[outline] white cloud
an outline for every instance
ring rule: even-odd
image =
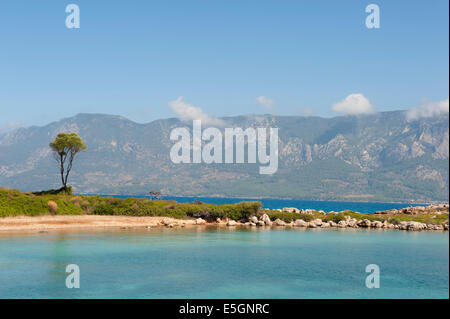
[[[426,102],[419,106],[411,109],[408,111],[406,116],[408,121],[412,121],[421,118],[426,118],[438,116],[444,114],[449,114],[449,98],[441,101],[433,102]]]
[[[257,102],[262,105],[266,108],[269,109],[273,109],[275,102],[274,104],[274,100],[271,99],[264,96],[260,96],[256,98],[256,102]]]
[[[177,114],[180,120],[184,121],[201,120],[202,124],[211,125],[221,126],[224,124],[222,120],[218,119],[219,118],[212,117],[203,112],[201,108],[192,105],[183,101],[183,97],[181,96],[175,100],[168,103],[169,107]]]
[[[354,93],[349,95],[343,100],[337,103],[332,106],[332,110],[342,114],[349,115],[367,114],[376,112],[373,106],[367,98],[362,94],[358,93]]]

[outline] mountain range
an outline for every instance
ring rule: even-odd
[[[158,120],[145,124],[140,124],[119,116],[100,114],[81,114],[39,127],[20,128],[0,135],[0,185],[27,191],[32,191],[60,187],[58,168],[48,145],[59,132],[77,132],[89,146],[87,152],[79,154],[75,161],[69,182],[77,193],[102,194],[146,194],[151,190],[161,191],[164,195],[245,197],[249,198],[262,197],[326,200],[416,202],[449,201],[449,114],[410,120],[406,115],[406,111],[394,111],[355,116],[341,116],[332,118],[264,115],[251,115],[219,118],[226,127],[277,127],[279,131],[279,169],[274,175],[259,175],[259,164],[173,164],[169,157],[170,149],[174,143],[169,138],[172,129],[178,127],[191,127],[193,123],[187,123],[175,118]]]

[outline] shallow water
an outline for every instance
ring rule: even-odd
[[[356,229],[315,229],[269,230],[259,229],[204,227],[199,226],[184,229],[121,230],[94,232],[52,232],[45,234],[0,235],[0,298],[449,298],[449,232],[414,232]],[[65,267],[69,264],[76,264],[80,267],[81,286],[78,290],[65,288]],[[365,267],[369,264],[377,264],[380,268],[380,288],[368,289],[365,285],[366,274]]]

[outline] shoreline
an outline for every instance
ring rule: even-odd
[[[101,230],[152,228],[179,229],[184,227],[195,226],[223,227],[232,229],[238,227],[269,230],[274,229],[292,228],[301,229],[359,229],[397,230],[414,231],[429,231],[448,232],[448,229],[435,229],[407,227],[403,229],[400,227],[386,227],[380,223],[375,225],[348,225],[342,226],[340,223],[335,225],[323,222],[297,222],[286,223],[279,220],[264,225],[247,222],[238,222],[231,220],[208,222],[200,218],[196,219],[181,219],[166,217],[107,216],[93,215],[42,215],[40,216],[21,216],[0,218],[0,235],[8,235],[12,233],[46,233],[50,231],[78,231]]]
[[[195,220],[183,220],[166,217],[143,217],[87,215],[42,215],[40,216],[21,216],[0,218],[0,233],[12,231],[26,231],[39,232],[52,230],[75,229],[110,228],[152,227],[162,226],[161,221],[168,220],[171,222],[183,222],[185,226],[195,224]]]
[[[361,213],[346,209],[337,212],[311,209],[299,209],[295,207],[284,207],[280,209],[263,209],[260,201],[216,204],[204,203],[198,200],[181,204],[175,200],[151,200],[144,198],[119,198],[96,196],[77,196],[72,194],[47,192],[35,193],[23,193],[17,190],[0,188],[0,231],[46,231],[56,229],[81,228],[134,227],[153,227],[164,226],[170,228],[194,225],[208,225],[264,227],[334,228],[372,228],[408,230],[449,230],[448,212],[449,204],[409,207],[376,211],[372,214]]]

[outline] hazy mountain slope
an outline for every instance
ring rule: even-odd
[[[88,145],[88,151],[80,155],[75,164],[70,182],[75,186],[77,192],[92,193],[104,193],[143,194],[152,189],[161,190],[166,194],[195,195],[286,197],[311,199],[419,201],[438,200],[448,200],[449,180],[449,115],[408,122],[403,110],[356,117],[338,117],[327,119],[317,117],[257,116],[241,116],[222,119],[230,127],[278,127],[280,136],[279,147],[279,171],[272,176],[258,174],[259,164],[173,164],[169,158],[169,150],[173,144],[169,139],[171,128],[190,125],[175,119],[160,120],[145,124],[138,124],[118,116],[91,114],[82,114],[40,127],[22,128],[0,136],[0,184],[26,191],[44,189],[59,186],[58,171],[47,144],[61,131],[78,132]]]

